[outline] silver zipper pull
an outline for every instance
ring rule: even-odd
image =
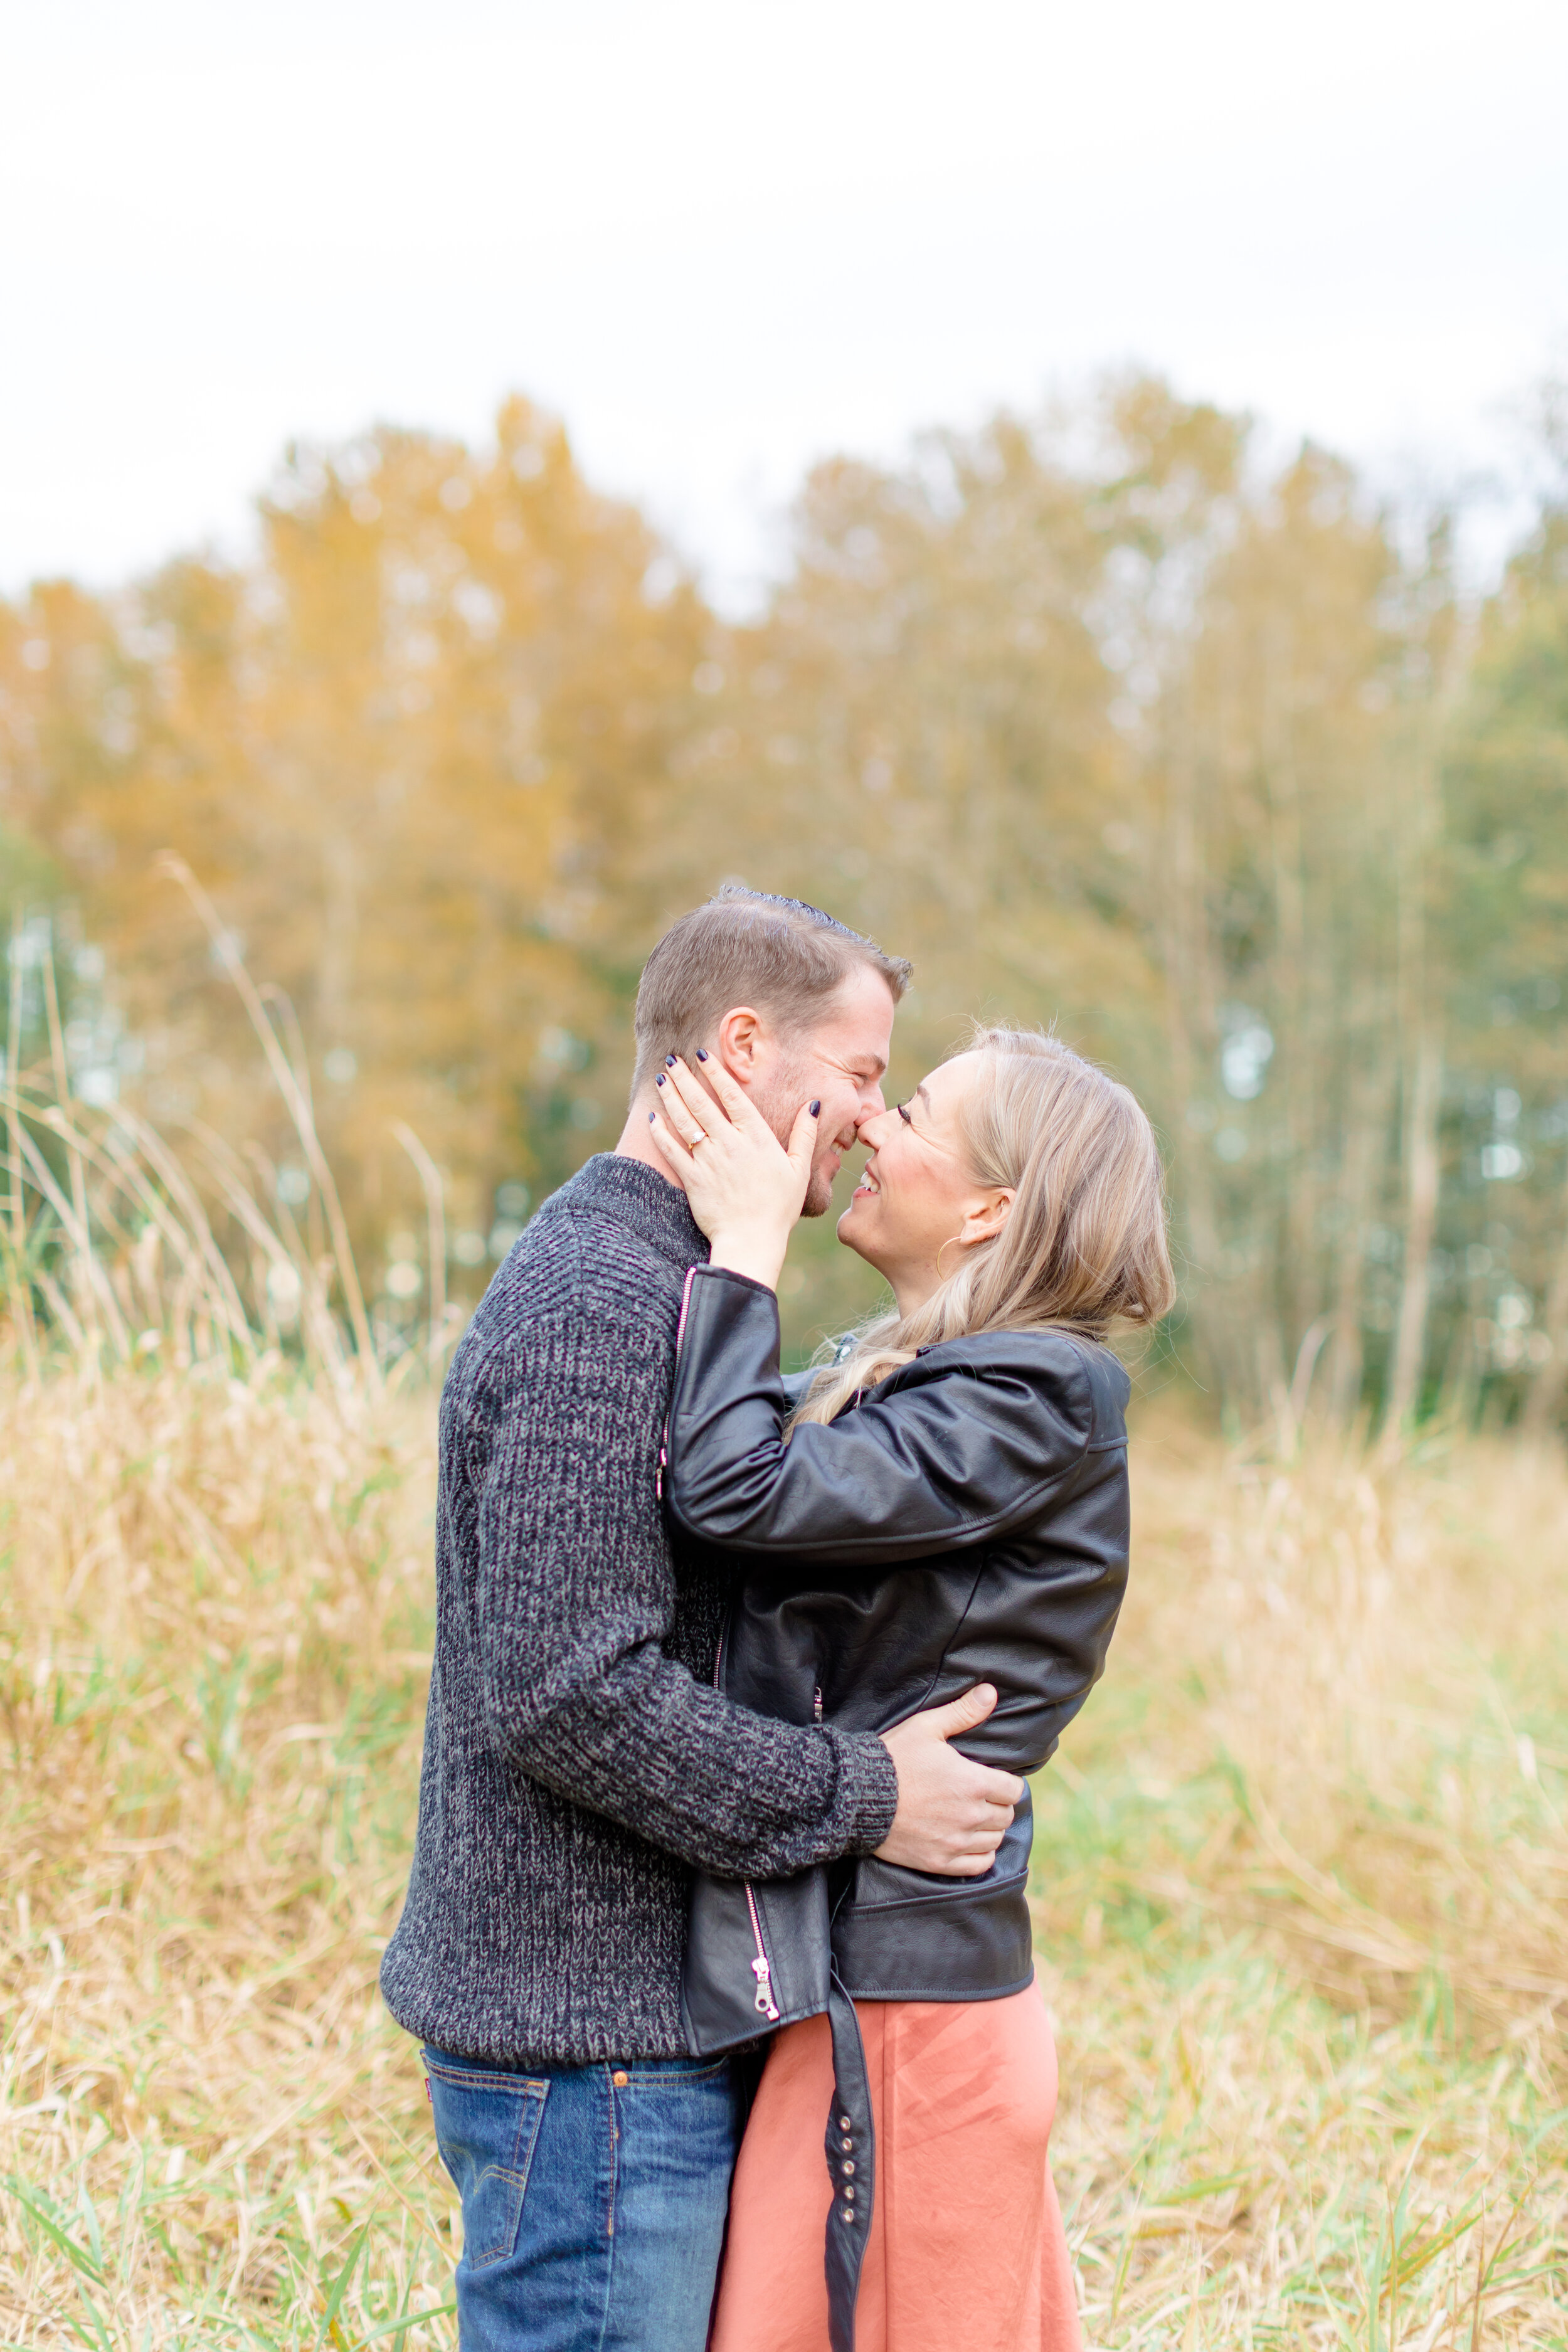
[[[773,1999],[771,1984],[771,1966],[763,1935],[760,1916],[753,1890],[749,1884],[744,1888],[756,1956],[750,1965],[756,1981],[754,2006],[757,2011],[771,2021],[777,2021],[781,2014]]]
[[[824,1704],[822,1689],[819,1685],[814,1689],[813,1699],[813,1718],[815,1724],[821,1725],[824,1718]]]
[[[757,1983],[754,2003],[757,2011],[771,2021],[777,2021],[781,2013],[773,2001],[771,1988],[771,1966],[765,1956],[760,1956],[751,1963]]]

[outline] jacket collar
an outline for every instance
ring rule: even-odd
[[[626,1225],[646,1244],[681,1272],[709,1257],[709,1243],[693,1218],[686,1194],[680,1187],[647,1164],[613,1153],[595,1154],[554,1197],[562,1206],[605,1215]]]

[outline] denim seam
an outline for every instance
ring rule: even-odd
[[[606,2235],[605,2291],[596,2352],[604,2352],[614,2304],[616,2257],[615,2219],[618,2174],[618,2113],[611,2067],[607,2064],[604,2070],[609,2120],[609,2191]]]
[[[509,2203],[510,2231],[482,2248],[464,2249],[464,2258],[471,2271],[482,2270],[515,2252],[533,2158],[550,2084],[519,2077],[500,2077],[508,2088],[498,2093],[496,2077],[433,2065],[428,2071],[455,2088],[480,2090],[489,2096],[511,2096],[521,2103],[513,2141],[511,2163],[486,2165],[479,2172],[478,2186],[489,2179],[504,2182],[516,2195]]]
[[[700,2068],[683,2069],[679,2074],[638,2075],[633,2063],[623,2069],[629,2076],[622,2094],[638,2090],[679,2089],[694,2084],[703,2084],[723,2072],[729,2062],[726,2057]]]
[[[469,2262],[469,2270],[477,2272],[510,2256],[515,2252],[526,2196],[528,2174],[500,2167],[489,2167],[480,2177],[479,2187],[488,2179],[500,2179],[516,2190],[516,2226],[510,2234],[500,2237],[492,2244],[475,2251]]]
[[[531,2095],[542,2100],[549,2089],[549,2078],[508,2074],[499,2069],[458,2069],[444,2063],[426,2061],[425,2070],[427,2074],[455,2085],[494,2093],[513,2087],[526,2095]]]

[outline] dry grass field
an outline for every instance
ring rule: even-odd
[[[1363,2352],[1567,2346],[1568,1641],[1562,1601],[1568,1470],[1498,1447],[1467,1444],[1381,1470],[1325,1440],[1292,1466],[1260,1464],[1158,1419],[1140,1437],[1134,1591],[1105,1683],[1039,1787],[1038,1945],[1062,2053],[1057,2165],[1093,2347],[1354,2347]],[[0,2340],[133,2352],[449,2345],[458,2216],[431,2147],[419,2064],[377,2000],[376,1963],[399,1905],[412,1827],[429,1622],[429,1410],[262,1362],[242,1381],[209,1364],[161,1371],[157,1349],[137,1368],[5,1382],[0,1444],[0,1679],[5,1738]]]
[[[1353,2347],[1364,2352],[1568,2346],[1568,1622],[1563,1607],[1568,1480],[1559,1461],[1469,1444],[1373,1475],[1359,1454],[1325,1442],[1291,1468],[1247,1463],[1176,1428],[1153,1426],[1135,1444],[1135,1580],[1106,1679],[1037,1790],[1038,1946],[1062,2043],[1063,2095],[1055,2156],[1079,2266],[1088,2342],[1101,2347]]]

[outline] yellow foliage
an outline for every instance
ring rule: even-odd
[[[1568,1371],[1568,1265],[1561,1175],[1568,1083],[1568,792],[1564,783],[1563,512],[1548,503],[1476,632],[1461,626],[1451,515],[1382,513],[1347,465],[1310,446],[1270,470],[1247,423],[1134,376],[1073,408],[926,436],[900,466],[834,458],[804,484],[784,571],[753,621],[723,623],[637,511],[590,488],[555,421],[512,400],[483,448],[385,426],[336,450],[292,449],[260,509],[258,551],[238,567],[192,558],[115,598],[47,583],[0,614],[0,896],[51,910],[68,1028],[102,1028],[90,1078],[167,1128],[194,1123],[283,1159],[290,1129],[203,932],[154,875],[162,850],[185,857],[273,998],[332,1160],[384,1323],[417,1320],[422,1193],[397,1128],[412,1129],[447,1176],[453,1286],[470,1301],[521,1213],[619,1129],[637,971],[662,926],[730,875],[813,899],[915,960],[917,986],[899,1023],[898,1085],[950,1047],[971,1014],[1056,1024],[1140,1088],[1171,1158],[1183,1268],[1182,1370],[1243,1423],[1323,1402],[1341,1423],[1385,1409],[1401,1427],[1448,1398],[1552,1427]],[[840,1328],[867,1300],[820,1231],[802,1235],[790,1304],[792,1343]]]

